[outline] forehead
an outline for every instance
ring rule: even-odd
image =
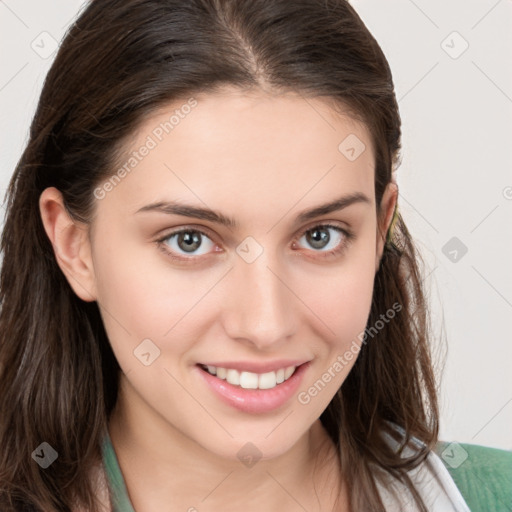
[[[346,193],[362,192],[373,199],[374,159],[370,135],[365,125],[347,115],[334,110],[332,103],[321,98],[307,98],[295,93],[276,95],[261,93],[246,93],[236,90],[225,89],[214,93],[197,95],[172,102],[154,112],[143,120],[124,147],[124,153],[113,173],[124,167],[123,177],[108,195],[108,202],[132,213],[149,201],[176,199],[205,203],[219,209],[236,201],[240,212],[254,213],[254,208],[261,210],[261,205],[286,204],[288,209],[300,200],[302,207]]]

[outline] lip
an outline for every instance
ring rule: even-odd
[[[266,373],[272,371],[276,371],[280,369],[284,369],[290,366],[298,367],[309,361],[301,360],[285,360],[283,359],[264,363],[227,361],[212,363],[214,362],[206,362],[200,363],[206,366],[212,366],[230,369],[234,369],[240,372],[245,371],[255,373]]]
[[[269,412],[278,409],[288,402],[297,390],[302,382],[304,374],[310,366],[309,361],[297,367],[293,375],[287,380],[273,388],[265,390],[257,389],[245,389],[231,384],[210,374],[198,364],[193,368],[204,381],[210,390],[211,390],[225,403],[243,412],[255,414]],[[297,366],[291,364],[288,366]]]

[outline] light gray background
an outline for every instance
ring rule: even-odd
[[[403,0],[353,0],[352,3],[385,52],[392,69],[403,123],[402,163],[397,173],[401,211],[427,262],[425,281],[430,287],[436,334],[443,327],[448,344],[447,362],[441,378],[441,439],[512,449],[512,337],[509,330],[512,317],[512,171],[512,0],[449,1]],[[82,1],[0,0],[0,192],[3,198],[7,184],[27,139],[29,126],[43,82],[54,56],[44,54],[52,50],[52,38],[59,42],[82,5]]]

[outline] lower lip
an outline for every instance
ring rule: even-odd
[[[241,411],[249,413],[263,413],[272,411],[282,406],[290,400],[299,387],[305,373],[311,362],[307,362],[298,367],[290,378],[273,388],[265,390],[259,389],[245,389],[239,386],[232,385],[225,380],[220,379],[203,369],[197,364],[195,368],[208,385],[219,397],[222,401],[235,408]]]

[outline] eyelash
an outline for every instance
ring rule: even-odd
[[[356,237],[353,233],[336,225],[328,223],[323,224],[318,224],[302,232],[294,241],[294,243],[299,240],[307,233],[313,231],[318,228],[329,228],[333,229],[344,236],[344,238],[335,249],[328,251],[316,251],[312,248],[313,252],[319,252],[321,259],[339,255],[347,249],[352,241]],[[185,227],[167,234],[163,237],[156,240],[158,248],[163,251],[165,255],[180,263],[188,264],[192,264],[206,255],[198,256],[175,256],[167,247],[165,243],[167,241],[174,236],[187,232],[199,233],[211,240],[211,236],[201,229],[194,227]]]

